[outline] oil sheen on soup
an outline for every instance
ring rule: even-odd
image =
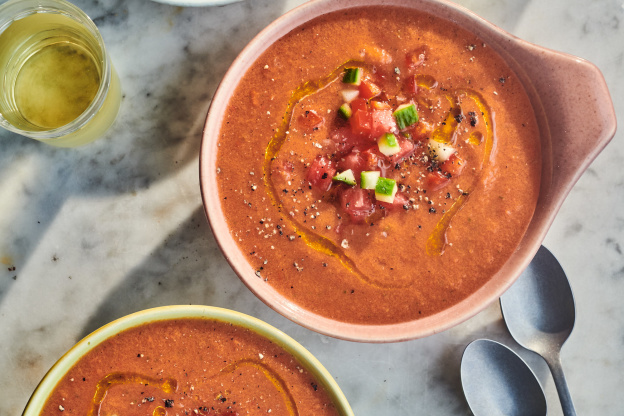
[[[281,415],[287,416],[314,415],[335,416],[339,414],[325,389],[294,357],[277,345],[248,329],[216,320],[190,318],[186,319],[158,321],[127,330],[106,340],[84,356],[60,381],[47,401],[41,415],[124,416],[163,416],[186,415],[204,416]]]
[[[242,78],[230,102],[220,131],[217,171],[221,204],[231,233],[259,277],[299,306],[329,318],[358,324],[392,324],[429,316],[460,302],[488,281],[502,266],[517,247],[533,215],[539,191],[541,158],[538,127],[531,104],[519,79],[496,52],[476,36],[447,21],[422,13],[399,8],[378,7],[354,9],[326,14],[295,29],[267,49]]]

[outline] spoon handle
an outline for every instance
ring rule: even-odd
[[[576,412],[574,406],[567,384],[563,371],[559,354],[553,356],[546,359],[546,361],[551,371],[555,384],[560,400],[564,416],[576,416]]]

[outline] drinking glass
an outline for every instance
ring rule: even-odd
[[[72,147],[85,144],[103,135],[116,118],[121,103],[121,90],[118,76],[113,67],[102,38],[95,24],[81,9],[64,0],[10,0],[0,6],[0,126],[14,132],[55,146]]]

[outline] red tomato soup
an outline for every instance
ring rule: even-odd
[[[355,9],[327,14],[298,27],[271,46],[247,71],[232,97],[220,132],[217,171],[221,202],[231,234],[256,270],[256,275],[299,306],[332,319],[359,324],[391,324],[426,317],[454,305],[477,290],[500,269],[518,245],[532,217],[539,192],[541,158],[538,128],[534,112],[521,82],[500,56],[483,41],[452,23],[426,14],[399,8],[381,7]]]
[[[83,357],[57,385],[40,415],[122,415],[126,416],[207,415],[225,416],[248,415],[339,415],[323,387],[294,357],[277,345],[245,328],[227,323],[205,319],[190,318],[178,320],[152,322],[126,331],[106,340]]]

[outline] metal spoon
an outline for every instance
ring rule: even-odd
[[[561,348],[571,333],[575,323],[575,308],[573,295],[567,278],[559,262],[545,247],[541,246],[531,263],[514,284],[499,298],[504,320],[512,336],[520,345],[542,356],[550,368],[560,399],[564,416],[575,416],[576,414],[572,400],[561,365],[560,354]]]
[[[528,366],[517,354],[507,347],[495,341],[484,339],[478,339],[469,344],[466,348],[462,357],[460,373],[463,389],[470,408],[475,416],[545,416],[547,412],[547,407],[544,393],[536,377]]]

